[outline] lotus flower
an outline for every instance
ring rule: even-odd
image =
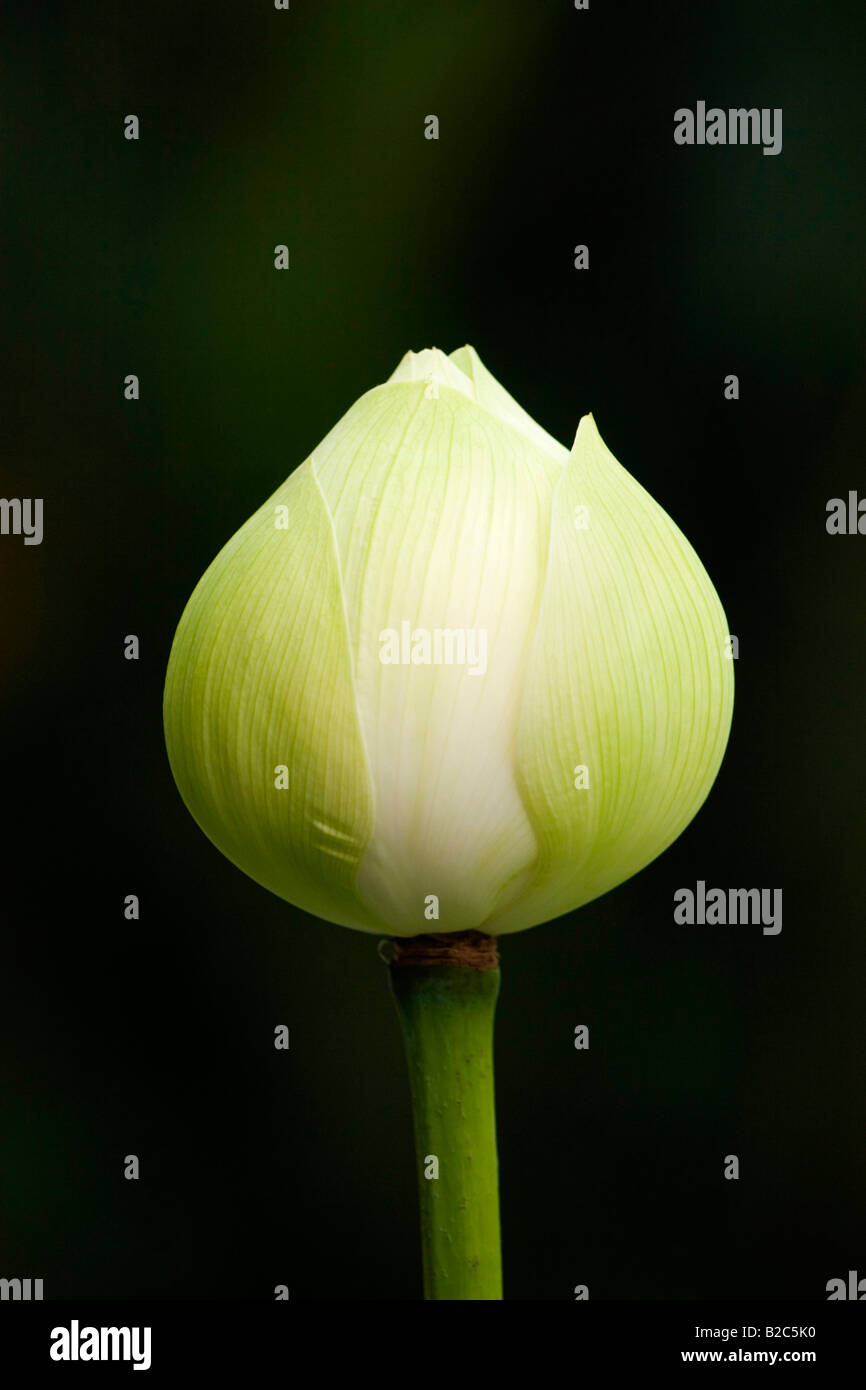
[[[196,588],[182,616],[172,648],[165,690],[165,731],[172,771],[189,810],[219,849],[262,886],[323,919],[392,938],[391,982],[406,1046],[415,1124],[425,1292],[427,1298],[502,1298],[492,1044],[499,979],[497,938],[561,915],[613,888],[660,854],[691,820],[709,791],[723,756],[732,713],[733,670],[722,606],[697,556],[670,518],[608,452],[590,415],[581,420],[571,453],[535,424],[466,347],[447,357],[436,349],[406,355],[388,382],[366,393],[219,553]]]
[[[590,414],[582,418],[570,453],[537,425],[488,372],[470,346],[447,356],[435,349],[406,355],[388,381],[362,395],[319,445],[225,545],[198,584],[181,618],[171,653],[165,692],[165,731],[172,772],[190,813],[222,853],[265,888],[323,919],[382,936],[477,931],[493,937],[524,930],[579,907],[637,873],[676,838],[700,808],[718,772],[732,719],[733,675],[723,609],[701,562],[674,522],[607,449]]]

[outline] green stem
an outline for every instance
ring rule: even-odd
[[[407,1052],[413,1109],[420,1200],[425,1299],[501,1300],[502,1288],[493,1069],[493,1023],[500,978],[494,941],[477,933],[461,933],[446,937],[419,937],[393,942],[397,952],[389,970]]]

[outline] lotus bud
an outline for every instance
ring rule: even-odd
[[[670,517],[608,451],[590,414],[582,418],[570,453],[531,419],[484,367],[472,347],[447,356],[435,349],[406,355],[388,381],[362,395],[312,453],[224,546],[197,585],[180,619],[169,662],[163,712],[173,778],[193,818],[224,855],[265,888],[314,915],[358,930],[392,936],[475,931],[494,936],[520,931],[577,908],[625,881],[659,855],[687,826],[708,794],[722,760],[732,716],[733,676],[722,605],[697,555]]]

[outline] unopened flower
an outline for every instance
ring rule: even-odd
[[[435,349],[406,355],[388,382],[366,393],[225,546],[195,588],[174,638],[165,691],[165,731],[172,770],[183,799],[201,828],[228,858],[266,888],[319,917],[356,929],[395,936],[474,930],[493,936],[523,930],[587,903],[642,869],[677,837],[702,805],[721,763],[732,716],[733,677],[723,608],[699,559],[674,522],[608,451],[590,414],[582,418],[570,453],[541,429],[488,373],[471,347],[446,356]]]

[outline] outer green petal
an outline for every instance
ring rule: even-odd
[[[733,707],[733,662],[724,655],[728,627],[720,601],[696,553],[663,510],[611,455],[590,416],[584,417],[554,498],[548,566],[538,625],[528,667],[517,742],[517,773],[540,852],[534,881],[517,906],[491,920],[484,929],[496,933],[513,932],[556,917],[608,891],[652,861],[681,833],[703,803],[719,768],[728,737]],[[575,767],[588,767],[589,789],[575,789]],[[588,507],[588,529],[575,527],[577,507]]]
[[[351,657],[332,525],[310,462],[297,469],[225,546],[199,582],[180,620],[169,663],[164,706],[166,740],[172,771],[184,801],[202,830],[233,863],[272,892],[327,920],[368,931],[382,932],[382,923],[362,904],[356,889],[357,874],[373,825],[372,785],[356,709]],[[275,769],[288,767],[289,789],[276,789]],[[278,506],[288,508],[288,530],[277,527]]]

